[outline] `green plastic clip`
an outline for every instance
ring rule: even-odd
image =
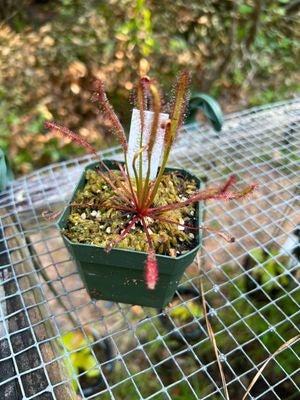
[[[9,167],[8,166],[8,161],[6,156],[2,149],[0,149],[0,192],[5,190],[9,181],[13,179],[13,176],[11,171]]]
[[[186,122],[191,123],[195,122],[195,118],[197,113],[199,109],[202,110],[211,123],[214,129],[219,132],[222,128],[224,122],[222,110],[216,100],[215,100],[210,96],[206,94],[202,93],[197,93],[190,98],[189,105],[189,111],[188,116]]]

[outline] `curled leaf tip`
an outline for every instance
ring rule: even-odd
[[[147,83],[151,82],[151,80],[149,76],[145,75],[141,77],[141,82],[143,83]]]
[[[48,210],[44,210],[42,213],[42,217],[46,219],[48,221],[52,221],[56,220],[58,216],[62,213],[62,210],[55,212]]]
[[[44,124],[44,128],[46,129],[50,129],[51,127],[51,121],[46,121]]]
[[[183,76],[189,77],[189,73],[187,69],[185,68],[184,68],[180,70],[179,75],[180,77]]]
[[[162,121],[161,126],[160,124],[161,129],[166,129],[168,125],[169,126],[171,124],[171,120],[169,119],[164,120],[166,121]]]
[[[222,231],[217,231],[216,229],[215,233],[221,237],[229,243],[231,243],[235,242],[235,238],[231,236],[227,233]]]

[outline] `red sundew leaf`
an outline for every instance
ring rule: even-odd
[[[138,218],[136,215],[129,223],[128,225],[115,240],[111,241],[106,247],[105,250],[109,253],[112,249],[114,247],[125,237],[134,226],[138,219]]]
[[[175,221],[165,218],[150,214],[151,218],[152,218],[159,221],[177,225],[191,230],[199,230],[199,229],[211,232],[216,234],[224,239],[228,242],[234,242],[235,238],[231,236],[227,233],[222,231],[211,228],[208,226],[201,225],[197,226],[191,226],[179,223]]]
[[[141,132],[143,136],[145,124],[144,111],[146,110],[147,104],[147,98],[149,86],[150,78],[146,76],[143,76],[139,81],[137,85],[137,106],[140,112],[141,128]]]
[[[97,101],[104,114],[108,117],[112,124],[118,136],[123,148],[124,152],[126,152],[128,147],[126,136],[123,127],[114,111],[112,106],[109,102],[107,96],[105,92],[105,86],[103,81],[97,80],[94,85],[95,87],[95,91],[92,100]]]
[[[224,192],[222,187],[217,187],[203,190],[195,193],[189,199],[180,202],[154,208],[149,208],[147,213],[159,213],[163,212],[177,209],[200,201],[213,200],[233,200],[237,199],[246,198],[252,194],[256,190],[258,186],[257,184],[251,184],[244,189],[240,191],[232,192]]]
[[[47,129],[51,129],[58,132],[59,133],[64,136],[69,138],[73,141],[76,142],[87,149],[92,153],[98,157],[96,150],[80,136],[67,128],[57,124],[54,122],[49,121],[45,122],[44,127]]]
[[[164,139],[164,143],[166,144],[170,142],[171,138],[171,120],[169,119],[165,121],[164,126],[165,132]]]
[[[149,247],[148,254],[145,267],[145,276],[144,276],[148,289],[153,290],[155,289],[156,284],[158,280],[158,269],[157,262],[154,250],[153,245],[149,232],[148,227],[145,221],[144,217],[140,216],[140,219],[142,223],[146,236]]]
[[[221,190],[222,192],[226,192],[229,188],[231,186],[235,184],[237,179],[236,178],[235,176],[230,176],[226,182],[222,185]]]
[[[138,203],[137,196],[133,188],[131,181],[126,173],[124,169],[120,163],[118,163],[118,166],[121,173],[125,182],[127,183],[130,193],[132,201],[132,202],[136,208]]]
[[[158,269],[156,257],[154,252],[152,248],[148,254],[146,263],[145,274],[145,279],[148,289],[153,290],[154,290],[158,280]]]
[[[172,133],[171,137],[173,142],[177,132],[183,121],[184,113],[187,102],[188,97],[189,77],[188,71],[184,70],[179,76],[176,87],[176,93],[174,101],[172,105],[172,113],[171,118],[172,122],[171,127]]]
[[[150,160],[151,158],[152,152],[156,139],[158,129],[159,125],[159,116],[161,109],[161,101],[158,87],[156,83],[152,82],[151,82],[149,86],[149,89],[151,93],[153,106],[153,112],[154,114],[150,133],[149,138],[148,149],[148,156]]]
[[[42,217],[46,219],[48,221],[52,221],[56,220],[58,216],[62,213],[62,210],[56,211],[58,212],[54,212],[49,210],[46,210],[42,212]]]

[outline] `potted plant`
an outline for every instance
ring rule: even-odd
[[[103,82],[97,80],[93,98],[108,117],[122,144],[124,159],[123,163],[100,159],[93,147],[75,133],[53,122],[47,122],[46,127],[72,139],[92,152],[98,160],[86,167],[77,185],[70,203],[61,216],[58,225],[62,232],[65,243],[77,262],[80,273],[92,298],[101,299],[161,308],[165,307],[171,299],[185,270],[193,260],[200,246],[201,240],[199,229],[212,231],[229,241],[234,241],[228,234],[201,225],[201,208],[198,202],[210,199],[228,200],[242,198],[254,190],[256,185],[251,185],[240,191],[230,191],[236,179],[232,176],[222,185],[201,190],[198,178],[183,170],[166,168],[170,151],[183,120],[188,96],[189,76],[185,70],[179,76],[170,110],[170,118],[161,119],[162,101],[158,84],[148,77],[142,77],[137,84],[136,101],[140,121],[136,129],[140,131],[138,147],[129,161],[130,149],[123,128],[107,99]],[[163,135],[161,164],[157,173],[153,176],[152,164],[157,161],[157,144],[160,138],[159,133]],[[152,113],[148,135],[146,135],[146,126],[149,121],[147,111],[149,103]]]

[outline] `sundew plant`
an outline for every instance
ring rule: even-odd
[[[172,212],[196,203],[210,199],[221,200],[230,200],[242,198],[252,193],[255,189],[255,185],[251,184],[241,191],[231,191],[236,178],[232,176],[222,185],[216,186],[201,190],[197,190],[186,198],[182,199],[171,204],[157,205],[156,198],[165,170],[171,149],[183,121],[188,98],[189,76],[187,71],[183,71],[178,77],[175,87],[175,91],[170,106],[170,118],[161,123],[159,119],[160,114],[163,110],[162,96],[157,82],[146,76],[140,78],[136,86],[136,106],[139,110],[140,120],[140,146],[133,158],[132,164],[133,176],[129,175],[128,154],[128,144],[123,127],[108,100],[105,91],[104,83],[96,80],[93,99],[97,103],[101,111],[110,119],[114,132],[118,135],[124,154],[124,163],[118,163],[118,171],[109,169],[99,156],[94,148],[81,137],[68,129],[53,122],[46,122],[45,127],[56,131],[85,147],[99,159],[99,166],[97,172],[100,176],[113,191],[114,195],[107,196],[103,195],[97,204],[88,203],[82,204],[74,203],[70,206],[110,209],[116,210],[129,216],[123,230],[111,241],[106,246],[107,252],[117,246],[135,226],[138,222],[142,227],[146,236],[148,253],[145,268],[145,281],[149,289],[154,289],[159,278],[157,262],[149,225],[149,221],[157,221],[173,225],[179,229],[204,230],[214,232],[228,241],[235,241],[232,237],[225,233],[206,226],[189,226],[172,219]],[[151,159],[159,128],[164,130],[164,145],[161,166],[154,180],[150,180]],[[153,111],[153,115],[148,143],[144,145],[143,137],[145,132],[145,114],[147,110]],[[142,160],[143,154],[147,154],[147,167],[145,172]]]

